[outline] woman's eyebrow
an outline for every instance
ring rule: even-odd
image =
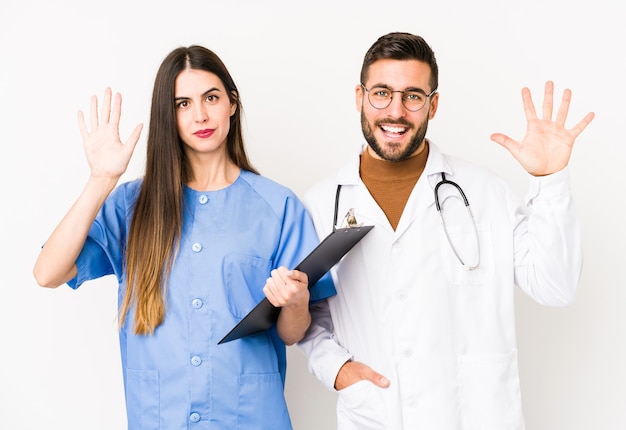
[[[202,96],[203,97],[207,96],[208,95],[213,92],[218,91],[216,92],[222,91],[217,87],[213,87],[203,93]],[[175,101],[186,100],[190,100],[191,98],[192,97],[184,96],[178,96],[180,97],[175,97]]]

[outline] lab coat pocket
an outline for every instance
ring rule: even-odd
[[[447,215],[446,222],[447,235],[443,228],[441,234],[441,251],[444,271],[452,285],[483,285],[493,278],[495,271],[492,231],[491,226],[487,224],[476,224],[475,228],[471,217],[467,215],[457,220],[453,216]],[[463,267],[459,258],[467,265],[471,266],[478,264],[476,268],[469,270]]]
[[[464,430],[524,430],[524,424],[521,403],[517,357],[517,351],[515,350],[507,354],[499,355],[475,356],[463,355],[459,357],[459,392],[461,415]]]
[[[379,388],[369,381],[363,380],[339,391],[338,392],[337,415],[338,429],[345,430],[377,430],[386,428],[386,412],[384,406],[384,401]]]
[[[230,254],[225,257],[224,264],[224,276],[228,298],[229,309],[233,316],[241,319],[265,297],[263,290],[266,280],[270,276],[271,266],[271,261],[258,257],[240,254]]]
[[[129,429],[138,430],[156,430],[160,429],[160,388],[158,372],[155,370],[142,370],[126,369],[126,388],[128,424]]]

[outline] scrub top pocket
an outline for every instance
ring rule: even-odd
[[[142,370],[126,369],[126,388],[128,423],[129,429],[138,430],[160,430],[160,382],[157,370]]]
[[[270,276],[271,268],[271,261],[257,257],[238,254],[228,254],[224,260],[224,278],[226,282],[229,309],[234,317],[241,319],[265,297],[263,290],[266,280]]]
[[[291,424],[288,410],[283,393],[284,388],[281,375],[279,372],[264,374],[241,374],[239,380],[238,430],[291,430]]]

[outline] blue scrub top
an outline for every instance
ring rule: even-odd
[[[180,247],[167,283],[166,317],[153,335],[136,336],[133,332],[134,311],[130,311],[119,334],[129,429],[153,430],[162,429],[292,429],[283,393],[286,368],[286,347],[278,336],[275,327],[255,335],[218,345],[218,341],[264,297],[262,289],[271,270],[280,266],[295,267],[319,242],[309,215],[291,190],[264,177],[242,170],[237,180],[229,187],[216,191],[202,192],[185,188],[184,222]],[[76,289],[85,281],[111,274],[116,275],[120,286],[118,296],[120,304],[124,294],[125,280],[123,252],[133,209],[141,184],[141,179],[120,185],[112,192],[95,220],[83,249],[77,261],[78,275],[67,284]],[[310,289],[312,302],[334,295],[335,289],[328,273]]]

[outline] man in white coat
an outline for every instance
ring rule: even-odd
[[[553,121],[553,82],[546,82],[541,115],[537,114],[528,88],[521,90],[528,131],[520,142],[498,133],[490,138],[506,148],[528,173],[529,189],[525,204],[520,204],[506,184],[490,172],[443,153],[426,136],[428,121],[434,118],[438,104],[438,69],[433,51],[421,37],[405,33],[390,33],[379,38],[366,53],[355,95],[365,140],[361,153],[333,177],[314,186],[304,197],[320,238],[326,237],[351,208],[357,223],[376,226],[331,270],[338,294],[312,308],[312,326],[299,345],[308,356],[309,368],[328,388],[338,390],[337,417],[339,430],[389,429],[394,430],[524,430],[519,383],[514,312],[514,285],[544,305],[565,306],[574,300],[582,265],[581,240],[578,221],[570,196],[568,162],[575,139],[595,116],[590,112],[571,129],[564,128],[572,91],[565,90]]]

